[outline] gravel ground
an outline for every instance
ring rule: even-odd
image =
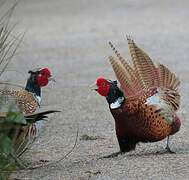
[[[32,163],[37,163],[41,160],[51,162],[65,156],[73,146],[79,127],[79,139],[76,147],[70,156],[58,163],[34,170],[14,174],[12,178],[35,180],[90,179],[118,180],[125,179],[189,179],[189,138],[188,133],[189,123],[187,119],[189,99],[188,95],[189,79],[188,75],[189,69],[188,53],[189,45],[189,20],[188,1],[165,0],[119,0],[115,1],[95,0],[53,0],[26,0],[20,1],[13,16],[13,22],[19,22],[16,28],[17,32],[26,32],[20,52],[12,63],[11,67],[23,73],[7,72],[3,78],[24,84],[26,80],[28,70],[37,67],[47,66],[51,68],[58,83],[51,83],[48,87],[43,89],[43,104],[42,108],[62,110],[62,113],[51,116],[46,124],[46,128],[43,134],[27,154]],[[163,152],[166,141],[148,144],[139,144],[135,151],[110,159],[98,159],[101,157],[119,150],[114,128],[114,121],[110,113],[105,99],[89,90],[89,85],[93,83],[98,75],[103,75],[108,78],[115,79],[114,74],[107,60],[108,56],[113,54],[108,45],[108,41],[112,41],[122,54],[129,59],[128,49],[126,39],[126,34],[131,35],[140,47],[146,50],[155,61],[165,64],[180,77],[182,84],[181,88],[182,100],[181,108],[178,113],[182,120],[181,131],[171,138],[171,147],[177,154],[155,153],[158,151]],[[80,140],[81,135],[96,136],[95,140]]]

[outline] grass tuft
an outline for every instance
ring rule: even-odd
[[[12,107],[17,106],[13,103],[12,105],[10,102],[10,108],[8,110],[7,114],[2,114],[2,112],[0,112],[0,180],[5,180],[9,178],[10,173],[16,169],[16,167],[22,167],[23,165],[14,155],[13,147],[14,145],[15,136],[16,136],[18,131],[16,130],[12,131],[11,127],[15,127],[15,122],[19,127],[19,123],[23,123],[23,119],[19,112],[11,111]],[[0,17],[0,76],[4,73],[9,64],[15,55],[23,38],[23,35],[19,35],[15,36],[13,35],[13,31],[15,28],[16,24],[11,24],[10,21],[12,15],[15,8],[17,4],[17,2],[15,2],[11,8]],[[2,1],[0,4],[0,7],[1,11],[4,7],[6,1]],[[3,109],[3,103],[0,103],[0,109]],[[1,102],[3,98],[0,97]]]

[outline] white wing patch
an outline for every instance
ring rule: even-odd
[[[146,103],[144,104],[151,105],[164,106],[167,104],[164,102],[163,101],[157,92],[156,94],[155,94],[152,96],[148,98],[147,99]]]
[[[168,105],[164,99],[162,99],[161,94],[161,92],[158,92],[152,96],[148,98],[147,99],[145,103],[145,104],[150,105],[156,106],[157,110],[160,110],[160,113],[165,119],[169,124],[172,124],[175,114],[174,116],[174,111],[170,108],[169,103]]]

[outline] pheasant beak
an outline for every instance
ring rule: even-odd
[[[97,91],[98,90],[98,86],[95,84],[94,84],[90,86],[90,89],[93,90]]]
[[[57,82],[56,81],[53,77],[49,77],[49,79],[48,80],[53,82]]]

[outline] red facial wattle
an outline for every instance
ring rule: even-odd
[[[48,85],[49,79],[51,76],[51,72],[48,68],[44,68],[40,70],[38,75],[37,78],[38,85],[41,87],[43,87],[47,85]]]
[[[110,87],[110,85],[106,85],[108,86],[100,86],[97,91],[99,94],[106,97],[108,95]]]
[[[99,77],[96,82],[97,88],[98,86],[97,92],[101,95],[106,97],[108,95],[110,88],[110,84],[111,86],[110,82],[108,82],[105,78],[101,77]]]
[[[48,83],[49,82],[47,77],[42,75],[39,75],[37,78],[38,85],[41,87],[46,86]]]

